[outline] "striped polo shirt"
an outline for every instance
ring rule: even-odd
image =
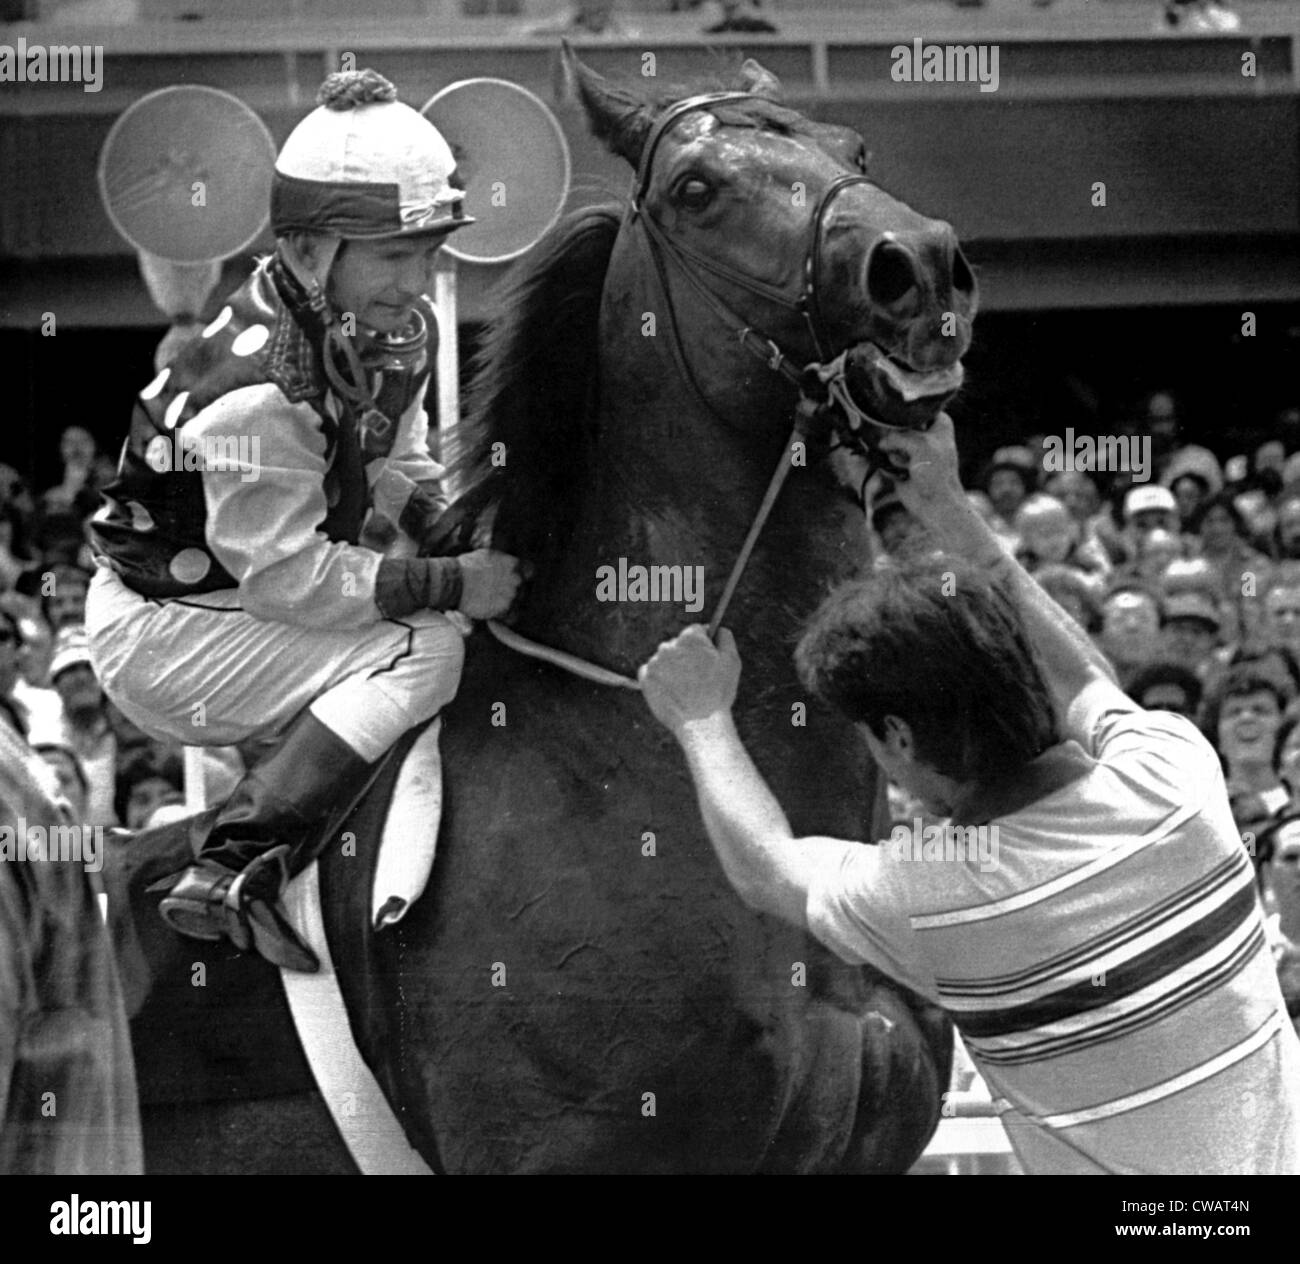
[[[998,827],[979,848],[925,849],[829,842],[806,906],[810,928],[821,941],[851,963],[871,963],[942,1006],[957,1025],[990,1090],[1011,1142],[1028,1173],[1300,1173],[1300,1044],[1288,1019],[1266,938],[1250,860],[1234,828],[1217,755],[1190,722],[1168,713],[1143,711],[1108,682],[1098,681],[1076,699],[1067,728],[1083,740],[1058,745],[1006,785],[985,787],[953,815],[963,825]]]

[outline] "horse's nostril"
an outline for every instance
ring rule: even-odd
[[[959,293],[968,294],[973,293],[975,286],[975,279],[967,261],[962,251],[957,249],[954,256],[953,267],[953,281],[954,289]]]
[[[867,266],[866,285],[868,294],[874,302],[884,305],[891,305],[898,302],[917,286],[918,279],[915,261],[910,253],[894,241],[884,240],[877,245],[871,253]]]

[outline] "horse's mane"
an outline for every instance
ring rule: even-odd
[[[562,550],[572,530],[588,468],[594,419],[599,315],[602,290],[622,212],[618,206],[596,206],[571,213],[546,235],[493,294],[492,303],[499,315],[490,323],[472,366],[465,421],[466,446],[459,466],[469,494],[494,511],[493,545],[537,562]]]

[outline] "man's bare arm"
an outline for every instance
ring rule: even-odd
[[[703,628],[696,625],[662,647],[640,671],[642,687],[653,713],[676,736],[688,763],[706,828],[726,875],[743,900],[752,907],[804,928],[809,886],[825,847],[838,845],[831,839],[794,839],[787,818],[740,741],[730,712],[741,667],[730,632],[723,629],[716,649]]]

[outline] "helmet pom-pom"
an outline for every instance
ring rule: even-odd
[[[397,90],[389,80],[372,69],[333,72],[324,81],[318,91],[316,99],[318,104],[332,110],[341,111],[376,102],[389,102],[397,100]]]

